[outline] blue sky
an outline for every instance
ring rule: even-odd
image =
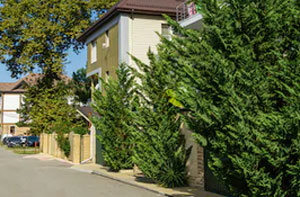
[[[78,55],[73,52],[72,50],[69,50],[68,62],[70,63],[66,64],[65,69],[67,73],[67,75],[71,77],[73,72],[79,69],[80,68],[85,67],[87,60],[87,54],[86,49],[83,49]],[[0,82],[14,82],[18,79],[14,79],[10,77],[11,74],[9,70],[8,72],[6,66],[0,63]]]

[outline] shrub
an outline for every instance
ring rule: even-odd
[[[102,81],[104,91],[95,90],[93,107],[95,110],[102,118],[93,117],[92,121],[96,128],[101,133],[97,137],[101,144],[103,150],[102,152],[105,163],[112,171],[118,171],[121,169],[133,168],[132,155],[132,149],[133,147],[130,134],[127,125],[130,125],[132,121],[129,111],[131,110],[131,102],[133,98],[133,88],[134,80],[132,76],[129,75],[129,70],[122,64],[117,72],[118,80],[109,79],[108,83]]]

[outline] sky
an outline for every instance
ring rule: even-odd
[[[65,65],[66,74],[71,77],[73,72],[74,72],[80,68],[85,67],[87,60],[87,54],[86,49],[81,50],[81,51],[78,55],[72,51],[72,49],[69,50],[68,60],[68,64]],[[7,71],[6,65],[4,65],[0,63],[0,82],[13,82],[17,81],[17,79],[13,79],[10,75],[11,75],[10,71]]]

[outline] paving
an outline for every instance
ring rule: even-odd
[[[17,155],[0,147],[0,197],[83,197],[87,196],[92,197],[154,197],[158,197],[162,195],[143,189],[126,184],[104,177],[92,175],[83,171],[82,172],[77,170],[71,169],[72,165],[71,164],[43,157],[36,158],[35,156],[27,156]]]
[[[110,179],[114,180],[131,185],[147,190],[152,191],[165,196],[184,197],[184,196],[195,197],[221,197],[223,196],[217,194],[204,191],[199,188],[195,187],[189,187],[173,188],[175,189],[169,188],[164,188],[152,182],[150,182],[144,179],[140,180],[136,180],[138,179],[134,176],[134,174],[133,170],[122,170],[118,173],[112,172],[109,171],[108,168],[100,165],[94,164],[86,164],[84,165],[76,165],[72,166],[72,169],[78,170],[84,172],[90,173],[104,177],[110,178]]]

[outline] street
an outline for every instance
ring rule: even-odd
[[[70,169],[71,165],[57,161],[41,161],[37,159],[25,159],[23,155],[17,155],[0,147],[0,197],[83,197],[87,196],[94,197],[116,197],[120,196],[125,197],[158,197],[158,194],[112,180],[98,176]]]

